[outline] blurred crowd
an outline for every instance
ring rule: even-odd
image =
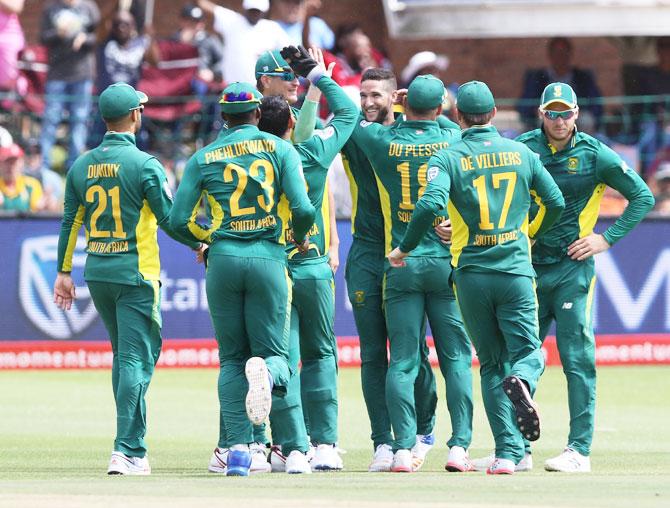
[[[0,0],[0,114],[29,120],[11,126],[15,141],[5,129],[0,144],[0,210],[59,212],[63,189],[63,175],[77,155],[100,142],[106,129],[96,111],[96,94],[112,83],[122,80],[146,92],[152,99],[145,112],[145,122],[137,140],[139,148],[159,154],[174,186],[192,150],[210,141],[221,127],[217,98],[226,83],[237,81],[255,82],[254,67],[258,56],[265,51],[290,44],[314,45],[323,49],[326,63],[336,62],[333,78],[358,100],[361,74],[369,67],[393,68],[390,61],[357,23],[331,27],[320,15],[328,14],[322,0],[243,0],[239,13],[210,0],[184,1],[170,38],[157,40],[152,24],[155,3],[150,0],[117,0],[104,3],[106,11],[101,12],[94,0],[54,0],[42,2],[39,44],[27,45],[19,19],[24,6],[24,0]],[[648,98],[607,112],[593,71],[576,66],[571,40],[560,37],[548,41],[546,67],[527,70],[516,106],[517,120],[500,128],[509,137],[537,126],[537,100],[546,84],[557,80],[571,84],[582,104],[578,126],[623,154],[631,167],[638,167],[657,197],[657,212],[670,213],[670,38],[616,41],[622,45],[624,93]],[[419,74],[437,74],[451,90],[444,103],[447,116],[458,84],[448,79],[449,56],[423,50],[412,56],[404,68],[395,69],[402,87]],[[612,194],[604,199],[602,213],[618,215],[626,204],[622,197]],[[645,51],[655,54],[647,60],[626,59],[625,54],[640,55],[640,49],[624,47],[631,43],[646,44]],[[325,119],[329,113],[323,103],[320,113]]]

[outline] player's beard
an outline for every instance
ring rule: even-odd
[[[367,114],[366,116],[366,120],[373,123],[378,123],[383,124],[385,121],[389,112],[389,108],[387,107],[383,107],[378,110],[376,114],[373,118],[367,118]]]

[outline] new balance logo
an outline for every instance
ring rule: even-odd
[[[571,302],[564,302],[561,309],[568,310],[572,309],[573,305],[573,303]]]

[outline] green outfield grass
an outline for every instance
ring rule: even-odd
[[[564,378],[559,368],[547,368],[537,395],[543,421],[542,437],[535,447],[535,471],[507,477],[488,477],[481,473],[454,475],[443,471],[449,427],[442,386],[436,430],[438,442],[422,471],[413,475],[365,473],[371,452],[368,423],[356,368],[340,370],[340,432],[346,472],[294,477],[280,474],[241,478],[227,478],[207,473],[206,467],[217,438],[216,370],[158,370],[149,393],[149,455],[153,471],[152,477],[109,477],[104,475],[111,450],[115,421],[109,371],[0,372],[0,507],[88,507],[111,506],[135,507],[174,506],[248,507],[356,506],[412,506],[417,505],[559,507],[625,507],[670,506],[670,367],[611,367],[599,369],[598,400],[592,474],[572,476],[543,472],[542,461],[560,451],[567,435],[567,408]],[[493,446],[477,386],[472,456],[487,454]]]

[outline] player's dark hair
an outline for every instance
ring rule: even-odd
[[[289,125],[289,121],[291,114],[290,107],[286,99],[280,96],[264,96],[261,102],[261,119],[258,125],[259,130],[273,134],[279,137],[283,137],[287,130]]]
[[[393,72],[389,70],[381,68],[369,68],[362,73],[361,82],[370,80],[375,81],[388,81],[392,86],[393,90],[397,89],[397,82],[396,77]]]
[[[469,127],[476,125],[484,125],[490,122],[494,115],[494,111],[492,110],[486,113],[478,114],[471,114],[465,113],[459,110],[458,112],[461,119],[465,124]]]
[[[247,124],[253,124],[256,110],[253,110],[248,112],[235,114],[227,113],[222,113],[221,115],[226,124],[230,127]]]

